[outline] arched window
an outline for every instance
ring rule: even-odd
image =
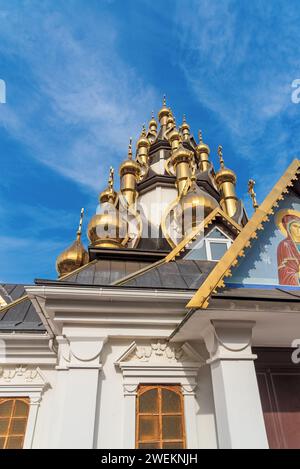
[[[149,449],[154,448],[170,449],[177,448],[185,448],[185,434],[183,404],[183,398],[180,387],[176,385],[140,385],[138,390],[137,399],[136,439],[136,447]]]
[[[21,449],[23,446],[29,410],[29,398],[0,398],[0,449]]]

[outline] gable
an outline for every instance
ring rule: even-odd
[[[290,192],[278,205],[278,207],[265,225],[263,230],[259,231],[257,237],[245,254],[240,260],[237,266],[232,269],[232,276],[225,281],[225,285],[258,286],[286,286],[299,287],[300,242],[296,243],[286,231],[284,227],[284,220],[290,220],[288,225],[291,225],[294,218],[296,223],[298,217],[300,232],[300,198]]]
[[[260,285],[265,285],[273,279],[273,288],[279,285],[286,285],[291,288],[299,288],[299,267],[300,263],[299,246],[297,242],[284,232],[283,223],[297,222],[298,218],[300,195],[300,183],[299,179],[300,169],[300,160],[294,160],[244,227],[231,246],[205,280],[187,306],[189,308],[206,308],[212,293],[225,285],[224,279],[228,285],[229,282],[244,283],[250,279],[254,282],[259,279]],[[275,278],[275,273],[270,274],[270,270],[277,271],[277,282]],[[288,219],[283,219],[286,215],[291,215]],[[243,258],[245,264],[237,270],[238,266],[242,266]],[[268,265],[268,269],[264,268],[263,263]],[[291,277],[289,268],[294,272]],[[294,233],[298,229],[294,226]]]

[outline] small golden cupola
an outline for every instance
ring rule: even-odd
[[[186,121],[186,117],[184,114],[183,118],[183,122],[181,126],[181,132],[184,140],[188,140],[190,137],[190,127],[188,123]]]
[[[101,206],[101,212],[93,216],[88,226],[87,234],[92,246],[94,247],[115,248],[119,248],[124,246],[128,240],[127,233],[127,227],[120,214],[117,208],[118,196],[113,187],[114,179],[114,171],[111,166],[109,176],[108,187],[100,194],[99,199]]]
[[[175,211],[175,218],[177,222],[182,228],[182,234],[185,236],[202,221],[218,206],[218,202],[207,192],[198,186],[196,182],[195,168],[194,166],[190,182],[190,186],[187,192],[181,197],[177,208]]]
[[[76,239],[70,247],[69,247],[58,256],[56,262],[56,268],[60,278],[61,277],[72,272],[78,268],[88,263],[89,258],[88,254],[83,245],[81,240],[82,224],[84,212],[83,207],[81,210],[80,220]]]
[[[126,160],[121,164],[119,169],[121,188],[121,193],[124,197],[127,205],[130,206],[134,205],[137,197],[137,182],[140,178],[141,174],[141,168],[137,161],[133,160],[132,153],[132,139],[130,139],[128,150],[128,156]]]
[[[152,116],[150,121],[149,122],[148,129],[148,133],[147,135],[150,141],[152,142],[156,139],[157,135],[157,122],[154,116],[154,112],[152,110]]]
[[[137,142],[136,149],[137,147],[136,161],[140,164],[141,174],[142,177],[145,177],[149,169],[149,153],[150,145],[151,145],[146,133],[145,125],[143,125],[141,134]]]
[[[236,195],[235,185],[237,180],[236,175],[232,170],[225,167],[223,156],[223,150],[220,144],[218,148],[218,152],[220,163],[220,167],[219,171],[215,174],[215,179],[221,193],[221,199],[220,204],[222,209],[231,217],[235,214],[238,207],[238,199]]]
[[[204,172],[208,171],[211,167],[211,163],[209,160],[210,149],[208,145],[203,142],[202,133],[200,129],[199,131],[199,143],[196,148],[196,159],[197,165],[200,171]]]
[[[167,123],[167,121],[170,111],[166,104],[166,97],[164,94],[163,101],[163,105],[158,114],[158,117],[161,127],[166,127]]]

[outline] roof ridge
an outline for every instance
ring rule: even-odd
[[[256,233],[259,229],[263,229],[263,223],[269,220],[268,216],[274,213],[272,209],[278,205],[278,201],[284,198],[284,193],[288,192],[288,187],[292,185],[294,180],[300,172],[300,160],[294,159],[285,172],[275,184],[264,200],[254,213],[235,240],[231,246],[214,268],[189,302],[186,307],[189,308],[207,308],[211,294],[218,288],[225,286],[223,278],[231,275],[231,268],[238,263],[238,257],[243,257],[245,254],[245,249],[250,247],[252,239],[257,237]]]
[[[0,313],[3,313],[10,309],[12,307],[18,304],[27,299],[29,300],[29,296],[27,294],[17,299],[12,302],[1,308],[0,309]]]

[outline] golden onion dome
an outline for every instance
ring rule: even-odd
[[[130,137],[130,141],[128,149],[128,155],[127,159],[123,161],[124,162],[120,165],[119,172],[121,178],[124,174],[126,174],[130,173],[133,174],[137,177],[140,175],[141,170],[140,166],[132,157],[132,140]]]
[[[158,118],[160,122],[161,123],[162,123],[162,119],[169,116],[170,109],[166,106],[166,98],[164,95],[163,100],[163,105],[158,114]]]
[[[203,142],[202,133],[200,129],[199,132],[199,144],[198,144],[196,149],[198,154],[203,153],[209,154],[210,153],[210,149],[208,145],[204,143]]]
[[[183,122],[181,126],[181,131],[185,139],[187,139],[189,137],[190,133],[190,126],[187,124],[185,114],[183,117]]]
[[[82,207],[79,226],[76,239],[70,246],[57,257],[56,264],[56,268],[60,278],[61,277],[72,272],[78,268],[88,263],[89,259],[88,254],[83,245],[81,239],[82,222],[83,218],[84,210]]]
[[[169,114],[168,116],[166,126],[167,124],[167,128],[170,128],[175,125],[175,119],[174,117],[171,109],[169,109]]]
[[[127,228],[125,223],[122,219],[116,207],[117,195],[113,188],[114,176],[114,172],[113,168],[110,168],[110,173],[108,187],[100,195],[100,201],[103,205],[102,212],[93,216],[89,223],[87,231],[88,237],[93,247],[122,247],[122,241],[126,239]]]
[[[145,125],[143,125],[142,131],[140,136],[137,142],[137,149],[144,147],[149,148],[150,146],[150,142],[147,137],[146,134],[146,132]]]
[[[88,237],[93,247],[109,247],[113,248],[122,247],[122,242],[126,239],[127,235],[127,228],[126,224],[122,219],[119,212],[115,207],[111,206],[109,209],[105,209],[102,213],[94,215],[90,222],[88,226]]]
[[[229,182],[235,185],[237,180],[236,174],[235,174],[233,170],[230,169],[225,167],[223,156],[222,146],[220,144],[218,148],[218,153],[220,161],[220,168],[218,172],[216,173],[215,178],[217,184],[219,185],[225,182]]]
[[[156,119],[154,118],[154,114],[152,111],[152,117],[150,121],[149,122],[149,129],[154,130],[156,130],[158,125]]]
[[[187,161],[191,162],[193,158],[193,152],[184,147],[181,143],[176,150],[172,153],[171,160],[173,166],[176,167],[177,164],[183,161]]]
[[[187,193],[180,199],[180,203],[175,211],[175,218],[179,226],[184,226],[184,231],[186,235],[188,232],[198,224],[205,219],[206,216],[219,206],[218,202],[209,194],[199,187],[196,184],[195,178],[193,178],[191,187]]]

